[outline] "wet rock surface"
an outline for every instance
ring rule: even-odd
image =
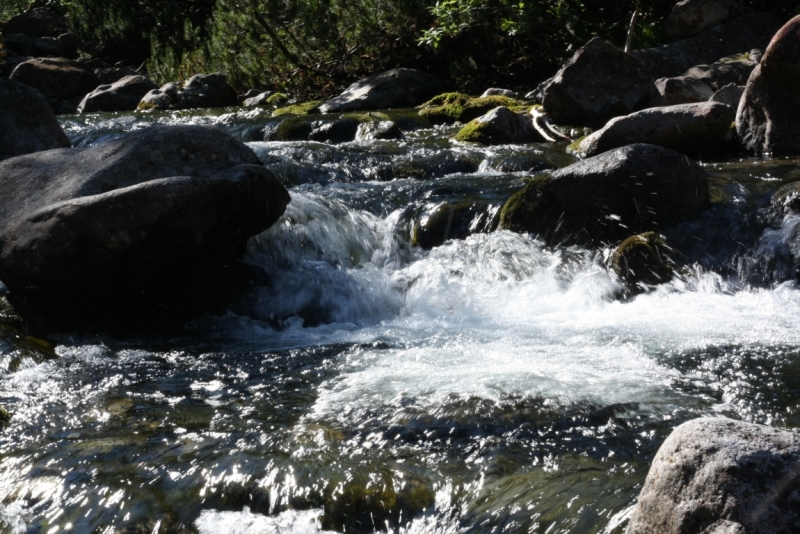
[[[712,102],[719,102],[730,106],[734,109],[738,109],[738,106],[745,89],[743,85],[730,84],[721,88],[719,91],[715,92],[709,100]]]
[[[751,14],[738,17],[724,24],[708,29],[696,36],[654,48],[632,51],[631,55],[640,61],[646,70],[654,79],[679,76],[695,66],[712,64],[721,58],[736,54],[742,54],[753,49],[764,49],[781,26],[781,22],[771,15],[763,14]]]
[[[683,155],[668,149],[648,144],[635,144],[616,149],[547,174],[535,177],[529,184],[506,203],[501,212],[499,228],[536,234],[550,244],[588,244],[621,240],[637,232],[652,231],[688,219],[698,214],[709,202],[708,179],[706,172],[695,162]]]
[[[614,251],[611,255],[608,263],[610,268],[626,287],[628,294],[635,294],[643,292],[650,287],[668,282],[674,274],[674,264],[671,258],[674,252],[663,237],[655,232],[647,232],[626,238]]]
[[[554,121],[568,124],[583,123],[597,123],[647,107],[659,97],[652,77],[635,58],[600,38],[593,38],[571,58],[544,89],[542,105]]]
[[[689,155],[698,155],[712,152],[731,135],[731,126],[735,118],[736,110],[730,106],[716,102],[702,102],[698,103],[651,108],[611,120],[606,126],[578,142],[573,147],[574,152],[582,157],[592,156],[616,148],[634,143],[647,143],[664,147]]]
[[[0,164],[0,187],[5,202],[0,207],[0,278],[10,290],[9,298],[23,315],[28,314],[51,329],[95,329],[126,330],[151,329],[195,316],[227,302],[246,288],[253,273],[237,262],[247,238],[273,225],[289,201],[288,194],[250,149],[214,128],[182,126],[153,128],[133,133],[90,149],[59,149],[13,158]]]
[[[69,113],[74,112],[82,98],[97,87],[99,83],[95,74],[78,62],[63,58],[36,58],[17,65],[9,78],[34,88],[41,92],[56,113]]]
[[[70,142],[59,124],[51,108],[39,91],[15,81],[0,78],[0,160],[39,151],[70,146]]]
[[[486,114],[472,121],[457,133],[454,139],[463,142],[479,143],[484,145],[518,143],[543,141],[542,136],[534,129],[530,114],[516,113],[505,107],[498,107]]]
[[[338,96],[329,100],[320,106],[320,112],[325,113],[377,109],[413,107],[421,104],[442,92],[443,87],[440,81],[433,76],[413,69],[398,68],[359,80]]]
[[[675,429],[660,448],[652,464],[627,530],[627,534],[675,534],[691,532],[744,534],[793,533],[800,531],[800,478],[797,473],[800,462],[800,438],[798,434],[760,425],[722,418],[704,418],[687,422]]]
[[[794,17],[772,39],[760,63],[752,73],[747,83],[736,118],[737,133],[744,147],[748,150],[759,153],[800,153],[800,17]]]

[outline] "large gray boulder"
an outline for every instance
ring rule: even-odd
[[[170,82],[157,89],[153,89],[144,96],[138,105],[138,109],[143,110],[157,109],[161,110],[176,109],[211,108],[218,107],[239,106],[239,101],[236,92],[228,82],[224,74],[220,73],[197,74],[185,82]]]
[[[721,24],[744,13],[744,0],[682,0],[675,5],[672,11],[663,24],[662,31],[666,39],[675,40],[693,36],[707,29]]]
[[[770,427],[721,418],[703,418],[684,423],[674,430],[656,454],[629,523],[627,534],[752,534],[799,533],[800,527],[800,435]]]
[[[702,167],[682,154],[655,145],[635,144],[610,151],[547,174],[537,176],[524,188],[510,199],[501,210],[499,228],[536,234],[550,244],[568,243],[593,244],[617,242],[633,234],[652,231],[689,219],[709,203],[708,176]]]
[[[646,143],[661,146],[686,154],[695,156],[708,153],[717,148],[731,133],[731,126],[735,118],[736,110],[724,103],[706,102],[651,108],[611,120],[606,126],[583,139],[571,147],[571,151],[582,157],[592,156],[616,148],[635,143]]]
[[[737,54],[742,54],[753,49],[764,49],[772,37],[781,28],[781,22],[773,16],[766,14],[751,14],[738,17],[724,24],[710,28],[693,37],[658,47],[633,51],[631,55],[638,59],[654,79],[679,76],[694,66],[712,64],[721,58]]]
[[[737,112],[736,123],[737,132],[742,143],[748,150],[760,153],[800,153],[800,16],[792,19],[775,35],[760,62],[749,78]]]
[[[701,81],[716,91],[732,83],[739,85],[744,85],[752,72],[759,63],[763,55],[762,50],[754,49],[749,52],[736,54],[722,58],[711,64],[697,65],[687,70],[683,76]]]
[[[78,106],[78,113],[123,111],[136,109],[139,102],[150,90],[157,89],[157,85],[147,78],[140,75],[127,76],[112,84],[99,86],[93,91],[85,96]]]
[[[70,142],[58,123],[52,110],[40,92],[32,88],[12,80],[0,78],[0,160],[39,151],[70,146]]]
[[[80,63],[64,58],[36,58],[17,65],[9,78],[34,88],[41,92],[56,113],[73,112],[83,97],[98,86],[98,80],[95,74]]]
[[[141,329],[184,320],[226,303],[246,288],[253,274],[237,263],[248,238],[268,228],[279,218],[290,199],[286,191],[249,148],[218,129],[196,126],[175,126],[144,129],[88,149],[58,149],[10,159],[0,163],[0,278],[10,291],[9,297],[21,313],[49,330],[82,329]]]
[[[455,140],[463,142],[484,144],[485,145],[512,144],[532,142],[540,142],[544,140],[534,127],[531,115],[524,113],[517,113],[503,106],[499,106],[485,114],[471,121],[454,136]]]
[[[424,103],[443,91],[443,87],[438,78],[414,69],[397,68],[372,76],[362,79],[354,83],[340,95],[326,102],[319,107],[321,113],[363,110],[414,107]]]
[[[652,77],[636,59],[597,36],[575,53],[544,89],[542,105],[554,121],[568,124],[601,123],[616,116],[624,115],[651,105],[659,96]]]

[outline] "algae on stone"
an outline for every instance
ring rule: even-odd
[[[446,93],[436,97],[420,107],[419,115],[425,118],[434,124],[452,124],[456,122],[466,123],[485,114],[496,107],[521,108],[531,109],[529,105],[522,101],[507,97],[495,95],[486,97],[472,97],[458,93]]]
[[[319,106],[325,101],[319,100],[315,100],[297,104],[291,105],[276,109],[271,116],[275,117],[288,114],[299,115],[305,115],[319,113]]]

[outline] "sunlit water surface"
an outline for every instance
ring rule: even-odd
[[[782,183],[800,178],[795,162],[779,160],[708,164],[715,200],[712,219],[703,225],[710,259],[694,261],[671,283],[623,302],[620,285],[603,267],[608,250],[550,249],[531,237],[505,232],[477,233],[426,251],[412,244],[415,224],[440,202],[467,199],[485,202],[490,215],[538,169],[568,164],[562,148],[540,146],[479,148],[450,145],[447,129],[417,131],[401,141],[344,144],[250,142],[257,154],[291,185],[292,201],[280,223],[250,242],[247,260],[263,269],[266,281],[223,312],[194,321],[175,339],[122,339],[62,336],[53,349],[8,327],[0,327],[0,402],[13,416],[0,441],[0,533],[94,532],[309,533],[321,531],[621,533],[656,449],[675,426],[694,417],[715,414],[791,428],[800,427],[800,296],[790,264],[786,276],[773,275],[780,258],[788,254],[799,225],[791,218],[758,232],[739,248],[737,230],[764,197]],[[76,145],[89,146],[153,123],[215,124],[246,140],[269,116],[257,111],[207,114],[95,115],[62,119]]]

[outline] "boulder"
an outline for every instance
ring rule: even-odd
[[[474,233],[490,231],[498,207],[487,201],[461,201],[451,202],[447,201],[426,206],[418,216],[413,228],[412,243],[426,250],[439,246],[452,239],[461,240],[466,238]]]
[[[34,59],[34,58],[28,56],[24,56],[8,57],[7,55],[7,59],[3,61],[0,61],[0,77],[9,77],[17,65],[25,62]]]
[[[78,113],[84,113],[106,111],[106,112],[117,111],[135,110],[142,97],[150,91],[158,87],[145,76],[135,75],[137,76],[127,76],[110,85],[101,85],[83,98],[77,109]]]
[[[404,135],[398,125],[392,121],[373,121],[361,123],[357,126],[356,139],[361,140],[374,140],[403,139]]]
[[[509,107],[523,106],[525,102],[504,96],[498,95],[479,97],[472,97],[467,94],[457,93],[443,93],[426,102],[420,106],[419,116],[427,120],[432,124],[453,124],[457,122],[466,123],[485,114],[499,106]]]
[[[530,142],[540,142],[545,141],[533,126],[532,117],[528,114],[515,113],[507,108],[501,106],[472,121],[459,131],[454,137],[455,141],[478,143],[486,145],[523,143]]]
[[[658,98],[658,92],[650,75],[636,59],[597,36],[575,53],[544,89],[542,105],[556,123],[601,123],[611,118],[645,108]]]
[[[323,122],[314,126],[307,139],[322,142],[327,142],[335,144],[352,141],[356,138],[361,123],[355,119],[345,118],[340,120]]]
[[[240,103],[242,103],[249,98],[251,98],[257,96],[262,92],[256,89],[250,89],[245,93],[237,95],[237,99],[238,99]]]
[[[259,93],[251,97],[247,97],[243,102],[242,105],[246,107],[269,105],[268,99],[273,95],[273,91],[268,91]]]
[[[184,109],[238,106],[239,102],[235,91],[228,83],[224,74],[220,73],[197,74],[185,82],[171,82],[151,91],[144,96],[138,105],[138,109],[142,110],[157,109],[161,110],[170,109]]]
[[[616,148],[635,143],[645,143],[661,146],[689,155],[707,154],[717,148],[731,134],[732,124],[736,113],[735,109],[725,104],[714,102],[692,103],[646,109],[627,116],[613,119],[604,127],[571,146],[570,150],[580,157],[592,156]]]
[[[9,79],[0,79],[0,159],[23,155],[28,153],[70,146],[70,142],[58,123],[52,110],[39,91]]]
[[[793,533],[800,532],[800,435],[766,426],[721,418],[700,418],[678,426],[660,448],[653,461],[628,526],[627,534],[682,534],[687,533],[728,534],[756,534]]]
[[[325,113],[361,110],[397,108],[418,106],[442,92],[442,85],[438,78],[413,69],[398,68],[362,79],[354,83],[340,95],[326,102],[320,106],[320,112]]]
[[[549,244],[570,243],[589,245],[603,243],[617,242],[633,234],[659,229],[695,217],[709,202],[708,176],[702,167],[682,154],[655,145],[635,144],[610,151],[547,174],[537,176],[524,188],[508,200],[501,210],[499,228],[537,234]]]
[[[63,57],[66,55],[64,47],[56,38],[50,37],[43,37],[39,38],[33,37],[23,34],[12,34],[3,36],[3,43],[4,47],[20,55],[35,57]]]
[[[683,76],[700,80],[713,89],[718,90],[724,86],[732,83],[740,85],[744,85],[763,55],[760,49],[754,49],[747,53],[734,55],[722,58],[709,65],[697,65],[686,71]]]
[[[707,101],[714,94],[714,90],[702,81],[693,77],[685,76],[670,78],[662,78],[656,81],[656,86],[662,98],[660,104],[666,106]]]
[[[609,258],[608,264],[610,269],[624,285],[628,294],[637,294],[653,286],[665,283],[670,281],[674,272],[674,264],[671,258],[673,251],[668,245],[664,237],[655,232],[647,232],[626,238],[614,251]]]
[[[281,120],[268,123],[263,130],[263,141],[303,141],[308,140],[315,127],[312,122],[295,116],[290,116]]]
[[[98,86],[97,77],[80,63],[64,58],[37,58],[19,64],[10,75],[11,79],[39,90],[57,113],[64,110],[65,103],[73,108],[90,92]]]
[[[712,95],[712,96],[709,100],[712,102],[719,102],[730,106],[734,109],[737,109],[745,88],[744,86],[735,84],[730,84],[723,87]]]
[[[693,37],[653,48],[631,51],[632,56],[639,60],[654,79],[679,76],[694,66],[714,63],[721,58],[735,54],[740,54],[753,49],[764,49],[772,37],[781,27],[781,22],[773,16],[766,14],[751,14],[738,17],[724,24],[710,28]]]
[[[499,88],[489,88],[481,94],[481,98],[492,96],[503,96],[514,99],[518,100],[522,100],[524,98],[512,90]]]
[[[286,191],[249,148],[219,129],[197,126],[169,126],[136,131],[88,149],[58,149],[10,159],[0,163],[0,188],[4,201],[0,206],[0,276],[18,310],[56,330],[148,328],[198,315],[227,302],[247,287],[252,273],[237,264],[248,238],[270,227],[283,212],[290,199]]]
[[[128,76],[142,76],[142,74],[128,67],[107,67],[105,68],[97,68],[93,70],[98,79],[99,83],[102,85],[111,85]],[[158,87],[153,84],[155,89]]]
[[[744,0],[682,0],[675,5],[672,11],[663,24],[662,33],[669,40],[675,40],[693,36],[707,29],[724,23],[744,13]]]
[[[13,17],[3,24],[2,29],[2,35],[17,34],[24,34],[33,37],[55,37],[68,32],[68,23],[66,18],[45,7],[32,7],[21,14]]]
[[[800,153],[800,15],[790,20],[773,38],[760,62],[749,78],[737,112],[736,123],[737,132],[744,147],[751,151],[761,153]]]

